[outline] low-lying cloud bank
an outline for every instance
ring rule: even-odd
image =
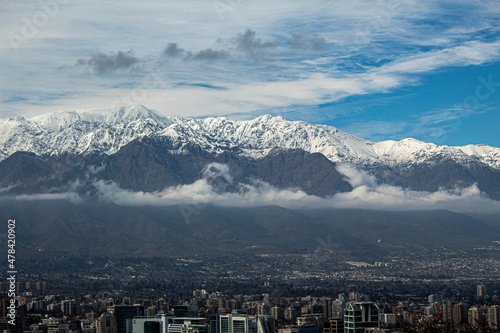
[[[179,205],[197,205],[212,204],[228,207],[249,207],[275,205],[292,209],[345,208],[356,208],[372,210],[392,210],[396,211],[445,209],[456,212],[473,213],[500,213],[500,202],[491,199],[481,192],[475,184],[469,187],[450,190],[443,189],[435,192],[413,191],[390,185],[378,184],[375,177],[348,165],[337,165],[338,171],[346,176],[353,188],[351,192],[339,193],[331,197],[323,198],[310,195],[299,189],[279,189],[263,181],[255,180],[250,184],[234,183],[227,166],[212,162],[206,169],[203,178],[191,184],[171,187],[159,192],[136,192],[120,188],[116,183],[102,180],[93,181],[92,185],[97,191],[98,197],[102,200],[125,206],[143,206],[152,205],[156,206]],[[14,198],[21,200],[68,199],[74,202],[83,201],[74,191],[56,194],[21,195]],[[232,185],[237,191],[220,193],[211,185],[211,181],[218,177]]]
[[[26,201],[47,200],[68,200],[74,203],[80,203],[85,200],[77,193],[73,192],[63,192],[61,193],[52,193],[30,194],[26,194],[14,196],[13,199],[21,201]]]

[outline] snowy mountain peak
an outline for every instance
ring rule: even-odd
[[[264,122],[268,123],[269,122],[281,122],[286,120],[283,117],[279,116],[273,116],[269,114],[264,114],[266,115],[261,115],[254,119],[253,122],[257,123]]]
[[[141,120],[152,119],[158,122],[162,122],[165,121],[166,117],[162,116],[156,112],[152,110],[148,109],[142,105],[139,105],[131,107],[120,107],[112,116],[113,121],[118,122],[126,122],[137,121]]]
[[[54,130],[66,128],[75,123],[81,121],[91,123],[96,123],[112,125],[122,124],[149,119],[158,122],[162,122],[166,120],[166,118],[153,111],[141,105],[136,106],[120,107],[112,109],[70,110],[50,113],[32,118],[31,121],[45,128]]]
[[[0,120],[0,161],[18,151],[29,151],[40,155],[64,153],[84,154],[92,152],[112,154],[133,140],[144,137],[168,137],[176,141],[195,144],[209,151],[218,152],[225,147],[238,147],[247,155],[259,158],[266,154],[270,149],[278,147],[282,148],[301,149],[313,153],[320,152],[332,161],[367,165],[374,164],[385,164],[389,165],[419,163],[425,163],[437,158],[449,158],[465,165],[473,161],[483,163],[500,170],[500,148],[491,147],[486,145],[471,145],[463,147],[438,146],[411,138],[395,141],[372,142],[354,136],[331,126],[310,124],[300,121],[288,121],[281,117],[263,115],[251,120],[237,121],[222,117],[199,119],[180,118],[164,116],[141,105],[110,109],[74,110],[51,113],[28,119],[21,117]]]

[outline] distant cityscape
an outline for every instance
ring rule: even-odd
[[[8,283],[1,282],[1,330],[6,333],[295,333],[374,332],[401,332],[405,325],[416,325],[424,318],[435,320],[438,326],[452,325],[455,332],[475,332],[474,328],[487,327],[492,331],[498,330],[499,316],[500,264],[494,256],[473,256],[450,251],[414,251],[377,262],[353,261],[340,250],[335,252],[290,255],[265,254],[242,256],[178,258],[122,258],[54,256],[25,261],[19,272],[16,285],[17,297],[15,325],[9,325],[9,312]]]

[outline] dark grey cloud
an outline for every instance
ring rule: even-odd
[[[184,60],[189,61],[213,61],[228,58],[230,55],[228,51],[224,50],[215,50],[210,48],[196,52],[187,51],[184,49],[179,47],[178,43],[169,43],[165,48],[162,53],[166,56],[170,58],[177,58],[182,56]]]
[[[320,37],[311,37],[306,35],[300,34],[293,34],[292,37],[292,47],[294,48],[305,49],[317,50],[315,51],[323,50],[325,47],[325,39]]]
[[[226,45],[219,50],[217,50],[210,48],[198,51],[187,51],[180,47],[178,43],[170,43],[163,49],[162,54],[167,57],[172,58],[181,57],[185,60],[190,61],[215,61],[229,58],[231,55],[229,51],[235,49],[244,53],[251,58],[259,58],[265,55],[266,50],[274,49],[280,44],[276,41],[262,42],[260,38],[256,38],[256,32],[248,28],[244,33],[239,34],[230,40],[230,46]],[[221,43],[220,39],[218,42]]]
[[[228,58],[230,53],[224,50],[219,50],[207,49],[198,52],[190,57],[190,59],[197,60],[203,60],[210,61]]]
[[[254,57],[258,57],[263,55],[266,50],[272,49],[278,47],[279,43],[275,41],[271,42],[262,42],[260,38],[255,38],[256,32],[248,28],[245,33],[237,35],[234,39],[236,45],[236,49],[246,53],[249,56]]]
[[[179,48],[177,43],[169,43],[165,49],[163,50],[163,54],[169,57],[177,57],[183,55],[185,52],[185,50],[181,48]]]
[[[134,65],[139,62],[139,59],[134,56],[132,51],[122,52],[124,51],[118,51],[120,52],[110,54],[98,53],[92,56],[89,60],[81,59],[77,61],[76,65],[80,66],[84,66],[88,67],[98,74],[105,74],[112,73],[117,71],[131,68]]]

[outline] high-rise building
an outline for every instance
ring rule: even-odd
[[[229,314],[225,315],[219,315],[219,333],[249,333],[249,323],[248,321],[249,317],[244,315],[236,315]]]
[[[490,328],[495,329],[500,328],[500,307],[497,305],[493,305],[495,306],[490,306],[488,309],[488,321]]]
[[[46,282],[43,282],[39,281],[35,283],[35,287],[37,292],[44,292],[46,288]],[[24,286],[27,287],[27,284]],[[28,290],[28,288],[25,289]]]
[[[250,332],[263,333],[274,333],[275,331],[274,322],[276,321],[269,319],[273,319],[266,316],[256,316],[255,319],[255,330],[254,327],[253,320],[250,321]]]
[[[74,306],[75,302],[72,300],[66,300],[61,302],[61,310],[63,314],[67,316],[71,316],[75,315],[74,310]]]
[[[38,312],[39,311],[45,311],[47,306],[46,307],[46,302],[43,300],[36,300],[31,302],[31,307],[32,311]]]
[[[116,319],[117,333],[132,333],[132,319],[135,317],[140,317],[144,316],[144,306],[140,305],[134,305],[130,306],[126,305],[115,305],[108,308],[109,312],[114,315],[115,319]]]
[[[97,319],[96,324],[96,333],[117,333],[117,325],[115,317],[108,313],[104,313]]]
[[[281,321],[284,319],[284,312],[282,308],[277,306],[275,306],[271,308],[271,316],[275,318],[276,320]]]
[[[483,298],[487,296],[487,289],[485,284],[481,284],[477,285],[477,297],[479,298]]]
[[[258,303],[257,309],[258,315],[269,315],[270,313],[270,309],[271,309],[270,305],[263,303],[259,304]]]
[[[52,303],[48,305],[47,306],[47,310],[50,312],[57,312],[61,311],[61,304],[59,303]]]
[[[357,292],[349,292],[349,300],[352,301],[358,302],[360,297],[360,294]]]
[[[178,317],[168,316],[163,314],[152,317],[134,317],[132,320],[132,333],[210,333],[210,326],[205,324],[205,318]]]
[[[297,315],[296,311],[293,307],[290,307],[286,308],[284,313],[285,317],[285,320],[288,322],[295,322]]]
[[[383,313],[382,320],[381,320],[384,324],[395,325],[396,323],[396,315],[391,313],[385,313],[384,315]]]
[[[437,303],[442,303],[443,299],[442,300],[442,295],[438,294],[432,294],[428,296],[428,301],[430,304]]]
[[[218,323],[219,333],[274,333],[274,320],[270,320],[270,318],[266,316],[253,316],[233,314],[224,314],[219,316]]]
[[[191,318],[189,317],[183,318],[172,317],[168,319],[168,328],[167,332],[170,333],[210,333],[210,326],[205,324],[205,318]]]
[[[423,312],[426,316],[430,317],[434,316],[436,312],[436,308],[433,306],[426,306],[428,307],[423,307]]]
[[[453,323],[456,325],[467,323],[468,319],[468,305],[467,305],[463,303],[453,304]]]
[[[330,298],[324,298],[322,299],[323,313],[324,317],[328,318],[332,318],[332,299]]]
[[[453,320],[453,310],[454,302],[450,301],[445,301],[442,306],[443,320],[445,322],[452,322]]]
[[[145,311],[145,316],[148,317],[155,317],[157,313],[157,311],[156,307],[152,306],[148,307]]]
[[[164,316],[150,317],[136,317],[132,319],[132,333],[167,333],[168,331],[167,326],[168,328],[168,317]]]
[[[473,326],[477,325],[483,321],[485,313],[483,308],[482,308],[473,307],[468,310],[468,323]]]
[[[144,323],[144,333],[161,333],[161,327],[160,323],[153,321],[148,321]]]
[[[297,318],[297,326],[311,326],[309,325],[317,326],[321,323],[327,320],[326,319],[326,318],[321,315],[323,314],[311,314],[307,315],[301,316]]]
[[[375,303],[371,302],[352,302],[348,303],[344,312],[344,329],[345,333],[363,333],[365,328],[379,328],[379,308]]]
[[[343,318],[345,306],[346,302],[340,299],[336,299],[338,300],[332,301],[332,310],[331,317],[334,318]]]
[[[339,318],[330,318],[329,320],[325,322],[321,333],[343,333],[344,331],[344,323],[343,319]]]

